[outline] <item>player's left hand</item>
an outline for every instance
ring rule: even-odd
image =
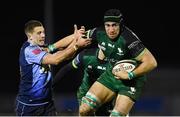
[[[84,26],[80,26],[82,27],[77,31],[78,33],[83,35],[85,32],[85,27]]]
[[[78,47],[81,47],[79,48],[84,47],[85,47],[91,44],[91,39],[89,38],[85,39],[81,37],[79,38],[78,38],[76,43]]]

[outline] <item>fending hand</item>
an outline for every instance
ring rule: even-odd
[[[85,47],[91,44],[91,40],[93,40],[91,38],[87,38],[85,39],[81,37],[80,36],[77,40],[76,45],[77,43],[78,47]]]
[[[83,26],[82,25],[80,29],[78,29],[76,24],[74,24],[74,39],[77,40],[78,38],[83,37],[83,36],[85,33],[85,27]]]

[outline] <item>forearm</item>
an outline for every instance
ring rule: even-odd
[[[71,45],[71,43],[74,39],[74,34],[72,34],[70,35],[65,37],[61,39],[52,45],[56,46],[54,47],[57,48],[64,48],[68,46],[70,43]]]
[[[59,51],[54,54],[55,57],[57,62],[56,61],[57,64],[65,60],[69,60],[67,59],[72,58],[78,49],[78,48],[74,43],[72,46],[65,49],[66,50]]]
[[[79,48],[75,45],[72,45],[72,46],[61,51],[58,51],[53,54],[48,54],[45,56],[43,58],[42,64],[51,64],[56,65],[60,63],[60,62],[64,62],[63,61],[68,59],[74,55],[78,49]]]

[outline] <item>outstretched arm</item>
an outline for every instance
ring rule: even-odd
[[[82,36],[83,36],[84,31],[85,33],[85,28],[81,26],[81,27],[78,31],[77,25],[74,25],[74,33],[65,37],[61,39],[58,40],[60,41],[58,41],[53,44],[49,45],[49,47],[50,51],[57,50],[55,49],[61,50],[62,48],[66,48],[67,47],[71,44],[72,44],[73,41],[75,41]]]
[[[51,64],[56,65],[63,61],[68,59],[72,57],[76,53],[79,48],[85,47],[90,44],[91,44],[91,39],[84,39],[82,38],[82,34],[79,34],[79,33],[75,27],[75,34],[74,32],[75,36],[71,38],[73,38],[75,37],[75,39],[73,39],[71,44],[68,47],[61,51],[58,51],[53,54],[48,53],[43,57],[42,64]],[[57,45],[51,46],[50,51],[53,51],[56,47],[54,46],[61,45],[61,43],[60,42],[64,43],[62,41],[59,41]]]

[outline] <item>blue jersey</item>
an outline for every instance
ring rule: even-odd
[[[50,67],[47,65],[42,65],[41,63],[43,58],[47,53],[47,52],[42,50],[39,46],[30,44],[29,42],[25,42],[22,47],[20,53],[19,59],[20,69],[20,76],[21,74],[19,89],[17,100],[22,103],[29,105],[39,105],[48,103],[48,101],[50,101],[52,97],[52,92],[51,85],[52,75],[50,71]]]

